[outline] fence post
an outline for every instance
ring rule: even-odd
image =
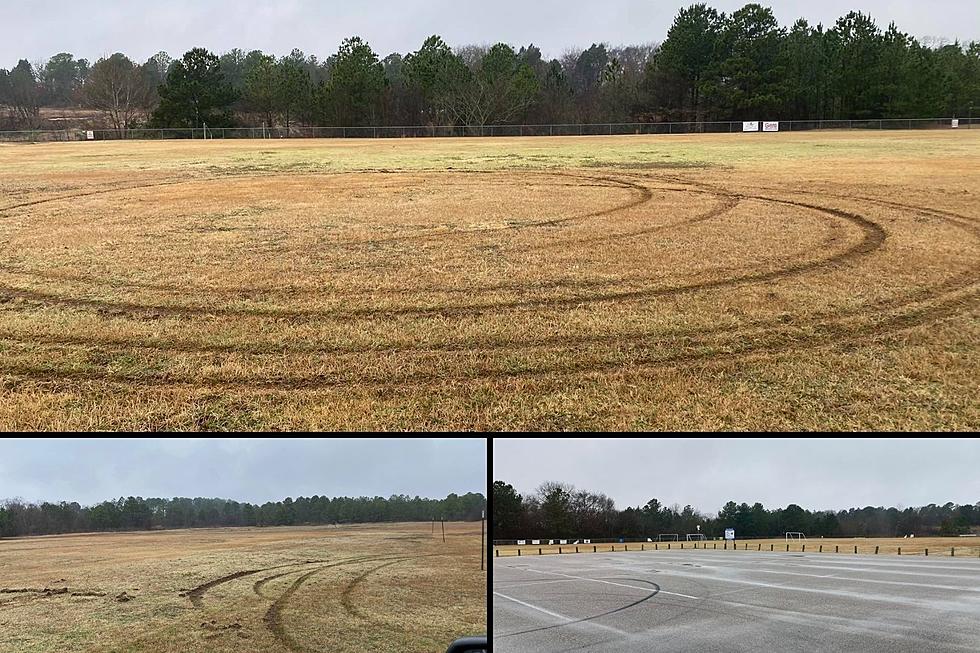
[[[879,552],[879,547],[880,546],[876,545],[875,550],[875,551],[876,556]]]
[[[955,553],[955,548],[953,547],[951,547],[951,557],[954,557]]]
[[[575,548],[575,552],[578,553],[579,553],[579,550],[577,545]]]
[[[543,549],[539,548],[539,555],[542,555],[542,550]]]
[[[772,553],[774,550],[774,544],[772,544],[770,546],[771,548],[770,549]]]
[[[521,550],[522,549],[518,548],[517,553],[518,557],[522,556],[521,555]]]
[[[819,551],[817,552],[822,553],[822,545],[819,546]]]
[[[595,554],[597,551],[597,547],[595,546],[593,546],[594,552]]]
[[[928,548],[926,548],[925,551],[925,556],[928,556]]]
[[[559,556],[562,552],[562,549],[560,545],[559,548]]]
[[[835,553],[839,553],[839,545],[835,545]]]
[[[855,544],[854,549],[854,553],[857,554],[857,547]]]
[[[641,551],[644,551],[645,550],[644,546],[645,545],[641,543]]]

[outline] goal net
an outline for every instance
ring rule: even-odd
[[[692,534],[686,534],[686,541],[702,541],[706,540],[706,536],[701,533],[696,533]]]
[[[805,534],[801,532],[785,532],[785,540],[806,540]]]
[[[660,542],[679,541],[679,534],[662,534],[657,536],[657,541]]]

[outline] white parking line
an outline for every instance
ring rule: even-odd
[[[540,585],[559,583],[575,582],[573,579],[555,579],[557,580],[534,581],[533,582],[529,581],[500,581],[507,584],[498,585],[494,584],[504,589],[516,587],[536,587]]]
[[[671,576],[706,581],[737,584],[749,586],[835,596],[843,596],[860,600],[919,606],[925,604],[929,601],[911,597],[898,597],[878,594],[872,595],[864,594],[855,591],[843,590],[821,589],[757,581],[753,581],[715,576],[706,576],[702,574],[671,571],[661,569],[656,571],[657,575]],[[619,572],[632,571],[636,573],[651,573],[636,569],[627,570],[619,566],[607,565],[602,568],[618,570]],[[950,610],[959,611],[960,606],[951,603]],[[593,568],[599,569],[599,565]],[[972,606],[969,610],[975,610]]]
[[[524,570],[534,573],[554,575],[579,580],[629,588],[644,591],[652,594],[656,593],[660,594],[664,594],[697,600],[700,598],[698,597],[663,590],[655,591],[648,587],[642,587],[623,584],[604,580],[545,571],[530,569]]]
[[[562,620],[567,622],[576,621],[573,618],[557,613],[548,610],[531,604],[501,593],[497,591],[493,591],[493,595],[513,602],[534,610]]]
[[[536,611],[556,618],[561,620],[566,624],[592,629],[596,629],[613,633],[620,637],[631,637],[627,632],[595,621],[591,618],[577,619],[551,611],[504,594],[494,590],[493,595],[507,600]]]
[[[980,592],[980,588],[968,586],[956,586],[913,582],[907,581],[895,581],[861,578],[836,574],[814,574],[773,569],[762,569],[757,566],[747,567],[740,565],[714,562],[706,567],[733,569],[749,573],[763,573],[818,578],[834,578],[839,580],[869,583],[916,587],[928,589],[937,589],[973,592]],[[814,566],[818,568],[837,570],[842,570],[842,568]],[[815,567],[811,565],[798,565],[802,567]],[[765,563],[770,565],[774,565],[779,563]]]

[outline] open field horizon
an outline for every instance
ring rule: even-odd
[[[262,650],[267,651],[409,651],[441,653],[455,637],[487,632],[486,572],[480,571],[480,527],[471,523],[446,523],[446,544],[427,522],[345,527],[287,527],[196,529],[165,531],[64,535],[0,540],[0,650],[21,652],[64,651],[144,651],[165,652]]]
[[[973,430],[980,428],[978,286],[980,282],[980,130],[939,131],[348,141],[211,141],[0,144],[0,427],[11,429],[914,429]]]

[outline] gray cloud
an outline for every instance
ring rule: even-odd
[[[758,501],[771,508],[796,503],[808,509],[837,509],[868,506],[914,506],[951,501],[962,504],[980,502],[980,439],[919,439],[885,438],[798,439],[704,438],[641,439],[604,437],[585,439],[495,439],[493,443],[493,477],[527,493],[546,480],[569,482],[582,489],[603,492],[615,500],[619,508],[644,504],[652,497],[667,505],[687,503],[708,514],[718,511],[727,500],[751,503]]]
[[[40,60],[62,51],[92,60],[120,50],[139,62],[163,49],[176,58],[190,48],[199,45],[220,53],[234,48],[259,49],[282,56],[295,47],[323,58],[335,52],[342,38],[355,34],[367,39],[381,56],[395,51],[403,53],[416,49],[429,34],[439,33],[452,45],[506,41],[516,46],[534,42],[548,56],[557,57],[568,47],[588,47],[593,41],[623,44],[662,41],[678,9],[694,2],[664,2],[653,0],[536,0],[500,0],[494,3],[470,0],[377,0],[366,3],[306,0],[282,0],[274,3],[255,0],[73,0],[36,0],[32,2],[4,2],[0,32],[0,67],[12,67],[19,59]],[[931,36],[966,41],[980,38],[980,14],[973,0],[826,0],[818,4],[801,0],[776,0],[769,2],[781,24],[790,25],[799,16],[828,25],[852,9],[871,13],[883,29],[893,20],[899,28],[920,38]],[[745,1],[717,1],[708,3],[727,13],[744,5]]]
[[[486,492],[487,440],[479,439],[285,439],[38,439],[7,439],[0,443],[0,499],[18,497],[34,501],[74,500],[84,505],[121,496],[165,497],[184,496],[218,497],[259,503],[291,496],[389,496],[393,494],[441,498],[450,493]]]

